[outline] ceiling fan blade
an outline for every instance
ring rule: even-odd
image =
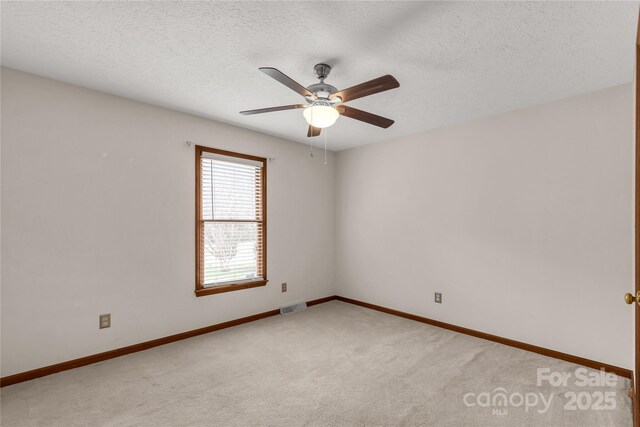
[[[242,111],[241,110],[240,114],[247,115],[259,114],[264,113],[279,111],[295,109],[303,108],[307,105],[301,104],[295,104],[291,105],[287,105],[283,106],[273,107],[258,109]]]
[[[370,113],[350,107],[344,105],[340,105],[336,107],[336,108],[341,115],[357,120],[361,121],[377,126],[384,128],[390,127],[394,122],[393,120]]]
[[[339,97],[345,102],[371,95],[381,92],[396,88],[400,86],[399,82],[391,75],[386,75],[340,91],[330,96],[331,99]]]
[[[304,97],[310,96],[309,97],[315,98],[315,95],[308,90],[303,86],[296,82],[292,79],[280,71],[274,68],[270,67],[262,67],[258,69],[296,92]]]
[[[310,125],[309,124],[308,130],[307,137],[312,137],[319,136],[321,132],[321,128],[314,127]]]

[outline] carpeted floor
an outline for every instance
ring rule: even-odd
[[[321,426],[405,425],[439,426],[631,426],[631,402],[625,394],[630,382],[619,377],[615,386],[581,386],[576,383],[579,366],[333,300],[288,316],[274,317],[4,388],[1,392],[1,426],[205,426],[298,425]],[[553,387],[545,380],[541,386],[536,385],[538,368],[571,375],[566,386]],[[572,406],[571,391],[578,397],[574,410],[564,409]],[[501,400],[499,387],[503,389],[508,400]]]

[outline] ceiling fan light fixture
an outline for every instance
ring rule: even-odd
[[[336,109],[328,103],[316,103],[304,109],[303,114],[308,124],[317,128],[326,128],[332,126],[340,115]]]

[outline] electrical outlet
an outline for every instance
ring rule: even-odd
[[[442,303],[442,293],[438,292],[435,292],[435,303]]]
[[[111,323],[110,313],[106,314],[101,314],[99,317],[99,328],[101,329],[105,328],[109,328]]]
[[[282,283],[281,286],[281,292],[287,292],[287,283]]]

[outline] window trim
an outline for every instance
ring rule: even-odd
[[[267,204],[266,184],[267,174],[267,159],[260,157],[203,146],[195,145],[196,185],[196,199],[195,203],[196,213],[196,260],[195,258],[196,268],[195,293],[196,297],[263,286],[267,285]],[[262,220],[257,222],[262,224],[262,265],[263,279],[254,281],[240,281],[233,283],[227,283],[215,286],[205,287],[203,282],[201,260],[204,249],[204,235],[202,225],[203,221],[202,216],[201,159],[203,151],[231,157],[246,159],[262,163],[261,173],[262,211]]]

